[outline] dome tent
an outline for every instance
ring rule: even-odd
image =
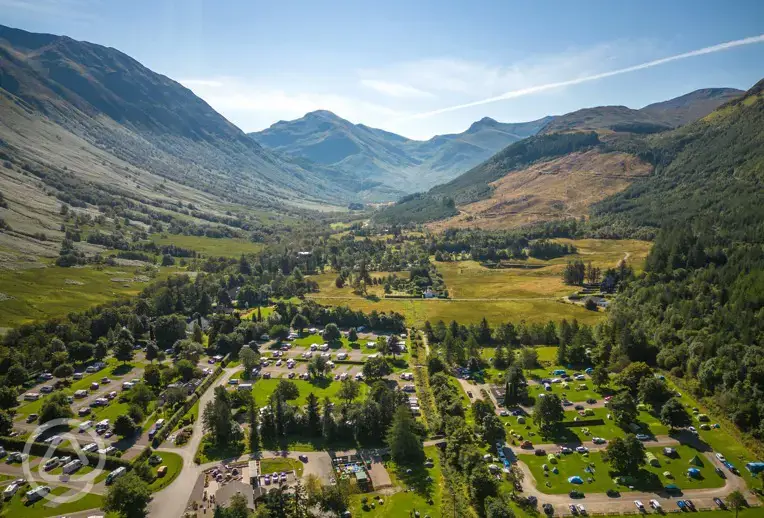
[[[697,454],[691,458],[689,462],[690,465],[697,466],[701,466],[701,468],[704,464],[700,458]]]
[[[583,484],[583,479],[579,476],[572,476],[568,478],[568,482],[574,484]]]

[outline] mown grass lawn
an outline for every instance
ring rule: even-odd
[[[563,494],[575,489],[588,493],[603,493],[610,489],[626,491],[630,488],[615,483],[610,473],[610,466],[602,460],[602,453],[595,452],[587,455],[575,453],[559,456],[556,464],[550,462],[547,456],[523,455],[521,461],[528,465],[536,481],[537,488],[544,493],[553,494]],[[660,466],[645,465],[632,486],[638,491],[650,491],[658,489],[669,484],[675,484],[681,489],[718,488],[724,486],[724,480],[715,473],[711,462],[689,446],[681,445],[676,448],[679,456],[671,460],[663,454],[661,448],[647,448],[659,458]],[[687,469],[692,467],[688,462],[697,453],[705,466],[696,466],[701,472],[701,478],[691,478],[686,475]],[[584,484],[575,484],[568,482],[568,477],[579,476],[584,480]],[[664,476],[663,472],[671,472],[671,477]],[[544,465],[548,466],[548,470],[543,469]],[[558,473],[552,472],[557,467]]]
[[[350,341],[343,335],[338,341],[328,342],[331,351],[335,351],[341,349],[345,349],[349,351],[358,350],[362,350],[371,351],[365,347],[365,342],[370,341],[360,339],[355,343],[351,345]],[[327,342],[318,334],[308,334],[310,335],[303,336],[292,341],[293,346],[297,347],[308,348],[313,344],[320,345]]]
[[[384,518],[408,517],[412,511],[418,511],[421,518],[428,515],[432,518],[440,518],[443,495],[447,489],[444,485],[437,448],[433,446],[425,448],[425,455],[433,461],[433,468],[414,467],[412,473],[407,474],[405,468],[399,468],[389,461],[385,464],[393,485],[412,491],[400,491],[390,495],[381,495],[383,503],[379,504],[375,497],[376,493],[355,494],[351,498],[351,512],[353,517]],[[365,510],[362,501],[364,497],[368,498],[368,504]],[[375,503],[375,507],[371,508],[371,502]]]
[[[167,474],[163,477],[158,477],[148,486],[152,492],[157,492],[171,484],[179,474],[183,466],[183,460],[180,455],[170,452],[154,452],[162,458],[162,463],[152,467],[155,474],[161,466],[167,466]]]
[[[94,494],[89,494],[75,501],[59,505],[55,507],[46,507],[50,500],[44,499],[40,500],[30,505],[25,505],[24,493],[28,490],[28,486],[24,486],[12,499],[6,501],[0,511],[0,516],[11,518],[40,518],[71,514],[90,509],[96,508],[100,508],[103,502],[102,496]],[[52,487],[51,494],[56,495],[62,495],[70,491],[69,487]]]
[[[23,270],[0,271],[0,292],[10,297],[0,301],[0,328],[9,328],[57,317],[63,317],[72,312],[77,312],[117,299],[137,296],[149,283],[165,278],[174,272],[181,272],[177,269],[169,267],[160,268],[155,276],[146,282],[141,279],[147,274],[133,267],[98,267],[90,266],[65,268],[52,265],[47,267]]]
[[[274,458],[264,459],[260,461],[261,474],[265,474],[285,472],[294,470],[299,478],[302,476],[304,468],[303,463],[295,459],[286,457],[288,458]]]
[[[330,381],[329,379],[315,380],[308,381],[302,380],[287,380],[297,386],[299,393],[299,397],[295,400],[288,401],[289,405],[298,406],[304,406],[307,402],[307,397],[312,391],[321,403],[325,397],[329,397],[334,403],[338,401],[337,394],[341,386],[341,382]],[[271,395],[279,384],[280,379],[258,379],[253,386],[253,395],[258,405],[262,406],[266,404]],[[369,389],[368,384],[361,382],[360,389],[359,399],[363,400]]]

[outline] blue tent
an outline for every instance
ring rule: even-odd
[[[577,476],[572,476],[568,478],[568,482],[574,484],[583,484],[583,480],[581,477]]]
[[[750,462],[746,464],[746,467],[751,473],[754,476],[763,471],[764,471],[764,462]]]
[[[699,469],[695,468],[689,468],[687,471],[688,475],[694,478],[696,478],[700,477],[701,473]]]

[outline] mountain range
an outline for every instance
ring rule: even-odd
[[[414,140],[389,132],[360,124],[354,124],[328,111],[318,110],[292,121],[280,121],[265,130],[248,134],[264,147],[296,159],[304,159],[303,166],[309,168],[311,163],[337,170],[356,177],[366,188],[358,195],[368,198],[382,200],[425,189],[449,180],[483,161],[510,144],[536,134],[554,118],[548,117],[524,123],[502,123],[487,117],[474,123],[463,133],[439,135],[425,141]]]
[[[320,210],[335,210],[360,201],[391,201],[404,196],[400,203],[376,215],[381,220],[404,222],[450,219],[453,224],[479,223],[498,227],[541,219],[578,215],[603,198],[621,191],[652,170],[641,137],[668,134],[742,94],[734,89],[705,89],[636,110],[620,106],[597,107],[523,123],[503,123],[487,117],[472,124],[466,131],[419,141],[348,121],[326,111],[314,111],[295,121],[282,121],[261,132],[247,135],[183,85],[152,71],[116,49],[52,34],[36,34],[0,25],[0,191],[8,207],[0,207],[0,262],[9,249],[24,255],[55,256],[63,237],[61,203],[93,213],[117,213],[148,228],[159,222],[198,233],[258,233]],[[581,205],[573,202],[585,189],[598,191]],[[523,172],[506,181],[510,172]],[[410,193],[430,189],[425,195]]]
[[[667,154],[656,142],[671,142],[671,146],[681,145],[673,138],[685,127],[705,127],[706,122],[695,122],[712,115],[745,94],[747,99],[756,99],[752,94],[733,89],[715,88],[696,91],[674,99],[635,110],[622,106],[608,106],[584,109],[552,119],[538,134],[512,144],[463,174],[426,192],[402,198],[399,202],[377,213],[374,218],[377,222],[402,224],[411,222],[428,223],[433,230],[455,227],[505,228],[564,218],[588,216],[592,206],[652,177],[655,167],[663,163]]]

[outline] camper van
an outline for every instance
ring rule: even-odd
[[[25,495],[28,501],[33,502],[37,501],[37,500],[41,499],[51,492],[51,488],[48,486],[39,486],[27,492],[26,491]]]
[[[124,390],[128,390],[132,389],[135,385],[135,383],[131,381],[127,381],[129,382],[124,382],[122,385],[122,389]]]
[[[84,398],[88,396],[88,391],[84,390],[77,390],[76,392],[75,390],[74,397],[77,398]]]
[[[24,400],[27,401],[35,401],[39,399],[40,398],[40,394],[35,392],[32,392],[24,394]]]
[[[6,501],[7,500],[13,497],[17,492],[19,488],[19,485],[15,483],[11,483],[13,484],[8,485],[3,492],[3,497]]]
[[[120,477],[126,473],[126,468],[124,467],[120,467],[109,473],[105,481],[107,485],[109,485],[115,481],[116,479]]]
[[[242,383],[244,384],[239,384],[237,388],[239,391],[243,391],[252,390],[252,384],[246,383]]]
[[[337,359],[340,360],[346,360],[348,356],[348,354],[343,352],[337,354]]]
[[[93,426],[93,420],[89,420],[84,422],[79,425],[79,433],[85,433],[83,432]]]
[[[71,474],[77,471],[82,468],[83,464],[79,459],[75,459],[66,464],[62,469],[64,474]]]

